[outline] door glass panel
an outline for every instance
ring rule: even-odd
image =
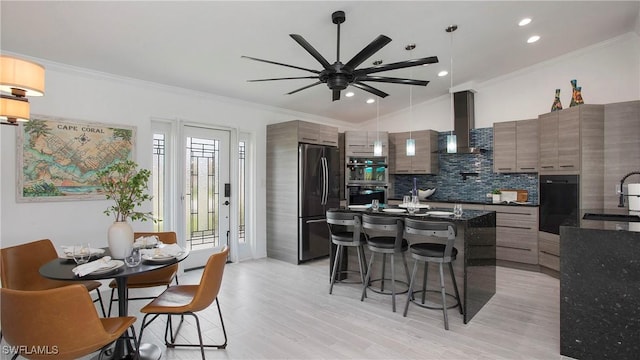
[[[164,231],[164,221],[165,215],[164,211],[165,203],[165,179],[166,175],[165,170],[166,153],[165,142],[165,134],[157,133],[153,135],[153,153],[152,157],[153,161],[152,174],[153,200],[152,198],[153,210],[152,211],[153,216],[156,221],[153,226],[154,231]]]
[[[186,243],[190,250],[211,248],[220,246],[218,229],[219,221],[219,214],[217,210],[220,204],[219,181],[218,170],[220,166],[219,141],[214,139],[204,139],[192,137],[187,137],[187,162],[189,166],[189,173],[186,184],[187,192],[187,232],[188,236]]]
[[[245,230],[245,209],[246,205],[245,201],[246,183],[246,143],[243,141],[239,141],[239,163],[238,170],[239,168],[238,187],[238,199],[239,203],[238,210],[239,208],[238,229],[238,242],[242,244],[246,243]]]

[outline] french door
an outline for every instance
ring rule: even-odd
[[[204,266],[209,256],[229,244],[230,228],[230,200],[229,159],[230,131],[190,126],[184,126],[182,135],[183,169],[181,205],[182,217],[179,227],[183,233],[184,242],[183,246],[190,250],[190,255],[182,263],[184,269],[196,268]]]

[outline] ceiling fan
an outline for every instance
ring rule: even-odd
[[[290,77],[248,80],[250,82],[301,79],[318,79],[314,83],[292,91],[286,94],[290,95],[325,82],[332,91],[332,101],[340,100],[340,93],[350,85],[376,95],[383,98],[389,95],[388,94],[363,82],[376,82],[426,86],[430,81],[378,76],[369,76],[375,73],[427,64],[438,63],[438,58],[435,56],[404,61],[382,65],[376,65],[367,68],[355,69],[392,40],[388,36],[380,35],[345,64],[340,61],[340,24],[346,20],[344,11],[337,11],[332,14],[332,22],[337,25],[337,59],[332,65],[312,46],[301,36],[297,34],[290,34],[291,37],[322,65],[323,70],[315,70],[287,64],[242,55],[242,58],[283,66],[306,71],[317,74],[313,76]]]

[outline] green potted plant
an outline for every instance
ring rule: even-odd
[[[113,200],[114,204],[108,207],[104,212],[107,216],[114,216],[114,222],[108,229],[108,241],[111,254],[113,258],[122,259],[129,253],[133,242],[133,230],[128,220],[137,221],[135,220],[145,221],[153,216],[150,212],[142,212],[135,210],[153,197],[146,192],[151,172],[146,169],[138,169],[138,164],[131,160],[127,160],[114,163],[96,174],[102,187],[102,191],[108,200]]]
[[[498,189],[494,189],[492,192],[492,199],[493,203],[500,203],[501,201],[501,191]]]

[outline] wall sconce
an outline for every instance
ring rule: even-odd
[[[10,56],[0,55],[0,89],[3,93],[0,96],[0,124],[5,125],[12,125],[16,126],[18,121],[24,122],[29,121],[30,115],[30,109],[28,100],[25,96],[44,96],[45,70],[43,66],[35,63]]]

